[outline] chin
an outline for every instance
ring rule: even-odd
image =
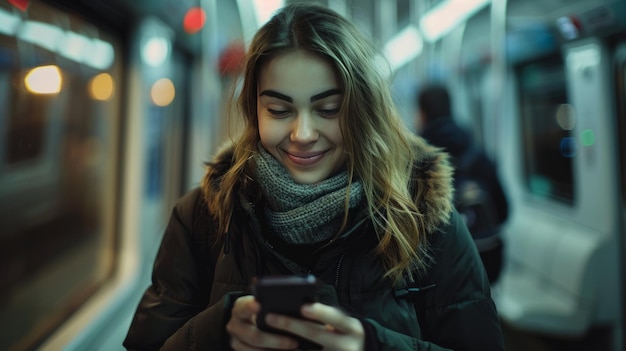
[[[328,178],[330,176],[328,175],[324,175],[317,173],[313,174],[315,173],[306,174],[309,172],[298,172],[296,173],[290,172],[290,174],[295,183],[300,184],[314,184],[322,181]]]

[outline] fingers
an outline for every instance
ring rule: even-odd
[[[360,321],[345,314],[337,308],[317,303],[304,305],[301,311],[306,320],[281,315],[267,314],[267,321],[270,326],[298,335],[324,346],[325,350],[333,351],[338,350],[362,350],[364,343],[364,330]],[[230,345],[234,350],[243,351],[264,350],[268,349],[281,350],[295,350],[298,344],[294,338],[265,332],[258,329],[255,322],[256,315],[260,310],[260,304],[251,296],[237,298],[232,310],[231,318],[227,324],[226,328],[231,337]]]
[[[313,321],[272,314],[268,314],[267,319],[268,324],[278,329],[284,330],[303,337],[324,346],[324,350],[362,350],[364,345],[365,336],[363,327],[360,321],[345,314],[337,308],[317,303],[309,305],[305,305],[302,309],[303,316]]]
[[[292,350],[297,347],[297,343],[294,339],[264,332],[258,329],[255,322],[256,315],[260,310],[260,304],[251,296],[245,296],[237,299],[231,312],[231,317],[226,326],[226,329],[230,336],[230,344],[233,349],[239,351],[247,351],[271,349],[282,350]]]
[[[334,307],[318,303],[311,304],[307,304],[303,306],[301,312],[304,317],[318,321],[328,326],[331,326],[336,332],[345,334],[362,333],[364,332],[360,321],[354,318],[348,316],[340,310]]]
[[[236,350],[240,350],[244,351],[249,350],[253,350],[253,348],[248,347],[246,343],[241,340],[250,340],[254,332],[254,323],[253,318],[256,309],[254,305],[255,303],[253,298],[249,296],[245,296],[237,299],[231,312],[231,317],[226,326],[226,330],[231,336],[231,346]]]
[[[255,316],[260,310],[260,304],[255,300],[253,296],[249,295],[240,297],[236,300],[231,313],[235,316],[240,319],[248,320],[252,321],[253,316]]]

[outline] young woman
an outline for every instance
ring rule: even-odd
[[[271,313],[264,319],[270,326],[318,343],[325,350],[503,350],[503,344],[499,321],[482,264],[466,227],[452,206],[451,170],[446,155],[417,137],[404,126],[395,109],[386,80],[379,74],[375,50],[348,20],[321,6],[298,3],[286,6],[258,31],[247,53],[243,85],[238,102],[245,124],[242,135],[209,165],[202,187],[184,196],[175,208],[154,265],[153,282],[141,301],[124,344],[127,349],[210,350],[299,350],[296,337],[261,331],[256,324],[261,305],[251,294],[250,283],[257,277],[313,274],[319,281],[320,302],[302,305],[302,319]]]

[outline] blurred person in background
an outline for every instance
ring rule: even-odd
[[[509,215],[508,201],[497,171],[495,163],[490,159],[481,146],[477,144],[470,132],[457,124],[453,117],[451,98],[448,90],[443,84],[429,84],[420,89],[416,97],[418,112],[418,129],[421,136],[432,145],[442,148],[446,152],[450,154],[454,168],[455,206],[467,225],[473,237],[488,275],[489,279],[492,284],[498,280],[502,268],[503,252],[503,243],[501,239],[501,226],[507,219]]]
[[[270,313],[265,320],[270,326],[317,343],[326,350],[503,350],[502,334],[489,283],[469,233],[453,205],[452,170],[445,154],[428,145],[404,125],[393,103],[388,82],[379,72],[375,47],[347,19],[324,7],[307,3],[288,4],[257,32],[247,52],[238,106],[244,121],[243,133],[210,162],[202,186],[184,195],[175,207],[154,264],[152,283],[140,302],[123,346],[131,350],[290,350],[301,349],[296,338],[259,330],[257,317],[262,307],[250,290],[254,277],[314,275],[320,283],[320,301],[301,306],[302,319]]]

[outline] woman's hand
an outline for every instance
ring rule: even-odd
[[[360,351],[364,350],[364,339],[365,341],[364,329],[360,321],[347,315],[337,308],[319,303],[305,304],[301,310],[302,315],[310,321],[274,314],[268,314],[267,319],[268,324],[275,328],[287,331],[313,341],[323,346],[325,351]]]
[[[301,310],[302,315],[309,320],[305,320],[271,313],[267,315],[267,323],[271,326],[311,340],[323,346],[325,351],[362,351],[364,347],[364,330],[360,321],[347,315],[337,308],[318,303],[304,305]],[[231,337],[230,345],[235,350],[241,351],[256,350],[296,350],[298,345],[296,340],[289,337],[266,332],[259,330],[256,325],[256,316],[260,311],[260,304],[251,296],[245,296],[237,299],[232,310],[231,318],[227,324],[226,328]]]
[[[236,300],[232,310],[231,317],[226,326],[226,330],[230,335],[230,345],[234,350],[241,351],[266,350],[295,350],[298,344],[295,339],[275,334],[264,332],[258,329],[256,325],[256,316],[260,310],[260,304],[255,300],[253,296],[243,296]]]

